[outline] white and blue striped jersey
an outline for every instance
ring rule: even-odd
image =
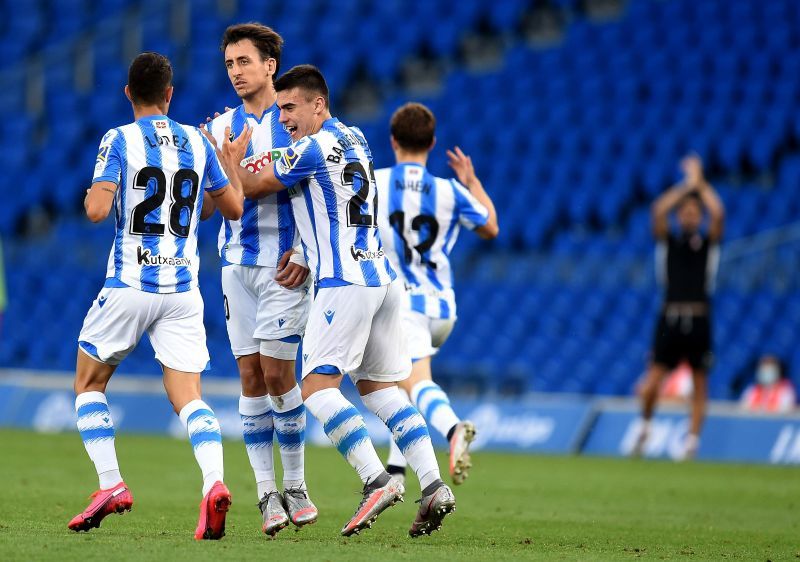
[[[288,188],[300,237],[309,266],[319,287],[338,286],[349,284],[365,286],[382,286],[391,283],[396,277],[382,247],[376,218],[377,196],[371,152],[361,130],[343,125],[334,117],[324,122],[320,131],[294,143],[277,163],[275,169],[275,177]]]
[[[228,180],[210,143],[197,128],[180,124],[164,116],[149,116],[107,132],[101,141],[92,183],[104,181],[113,182],[118,186],[115,196],[115,238],[108,262],[106,286],[127,286],[151,293],[185,292],[196,287],[199,258],[197,232],[204,191],[213,191],[228,185]]]
[[[219,252],[224,265],[232,263],[250,266],[265,266],[276,267],[281,256],[295,244],[296,226],[287,192],[280,192],[257,200],[245,199],[243,215],[240,220],[223,219],[218,242]],[[276,104],[265,110],[260,119],[246,111],[242,105],[215,118],[209,125],[209,130],[220,145],[223,141],[225,128],[229,126],[235,139],[242,131],[246,122],[254,132],[241,165],[255,174],[281,157],[286,148],[291,144],[290,136],[278,119],[280,112]]]
[[[405,283],[409,298],[408,306],[413,310],[434,318],[456,318],[456,313],[452,273],[449,256],[456,242],[461,226],[472,229],[485,225],[488,219],[489,212],[464,186],[454,179],[436,178],[420,164],[405,163],[375,171],[380,203],[379,221],[381,237],[389,257]]]

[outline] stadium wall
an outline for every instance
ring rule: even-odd
[[[601,399],[569,395],[532,395],[519,399],[453,400],[453,407],[457,413],[474,421],[480,430],[473,448],[530,453],[622,456],[629,455],[639,429],[636,401],[632,399]],[[699,460],[775,464],[800,464],[800,415],[758,416],[738,411],[733,404],[716,402],[711,404],[698,455]],[[70,374],[11,370],[0,370],[0,427],[28,428],[40,432],[76,431],[72,379]],[[183,438],[184,430],[164,394],[161,382],[150,377],[130,377],[123,375],[116,377],[108,394],[116,429],[121,432],[165,434]],[[645,456],[653,458],[678,458],[687,430],[687,420],[682,411],[665,408],[654,418]],[[237,380],[205,378],[203,382],[204,399],[214,408],[226,439],[241,439],[238,405],[239,387]],[[390,436],[382,423],[370,413],[364,417],[376,445],[386,445]],[[325,447],[330,444],[319,424],[309,416],[308,442]],[[354,389],[350,387],[344,391],[359,406]],[[434,443],[444,447],[444,440],[435,434]]]

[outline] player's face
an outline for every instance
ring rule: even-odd
[[[317,132],[319,119],[319,98],[299,88],[277,92],[277,103],[280,110],[279,121],[285,126],[294,142],[306,136]]]
[[[678,210],[677,217],[680,228],[685,232],[696,232],[700,227],[703,217],[701,206],[696,200],[690,199],[685,201],[684,201]]]
[[[272,59],[262,60],[259,51],[249,39],[245,39],[237,43],[229,43],[225,50],[225,64],[229,78],[238,96],[243,99],[247,99],[261,92],[272,84]]]

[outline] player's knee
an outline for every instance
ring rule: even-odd
[[[266,394],[266,389],[264,381],[264,376],[260,364],[252,361],[244,361],[240,358],[238,362],[240,379],[243,392],[246,396],[262,396]]]

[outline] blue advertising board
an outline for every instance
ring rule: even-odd
[[[523,452],[566,453],[576,452],[592,412],[590,401],[571,398],[544,398],[536,400],[517,401],[511,400],[453,400],[453,408],[461,417],[474,421],[478,429],[474,449],[506,450]],[[47,432],[75,431],[74,395],[70,388],[72,379],[56,380],[54,384],[31,384],[31,377],[14,381],[7,379],[0,383],[0,426],[24,427]],[[109,386],[107,396],[115,427],[119,432],[156,433],[184,436],[185,431],[158,383],[151,379],[146,390],[139,389],[115,390],[113,381]],[[241,423],[238,411],[238,391],[223,394],[205,393],[204,398],[215,411],[226,439],[241,439]],[[389,432],[380,420],[369,412],[364,417],[373,440],[378,445],[388,445]],[[310,443],[326,446],[331,445],[317,421],[308,415],[307,437]],[[445,440],[432,430],[434,444],[441,447],[446,445]],[[357,396],[352,394],[348,396],[363,413],[364,408]]]
[[[759,416],[731,412],[727,413],[710,413],[705,422],[697,455],[698,460],[767,463],[776,464],[800,464],[800,416]],[[635,410],[623,409],[601,408],[588,434],[583,447],[583,453],[598,455],[625,456],[630,455],[641,429],[641,422]],[[688,419],[685,413],[659,413],[651,422],[650,434],[643,451],[644,457],[680,459],[688,429]]]

